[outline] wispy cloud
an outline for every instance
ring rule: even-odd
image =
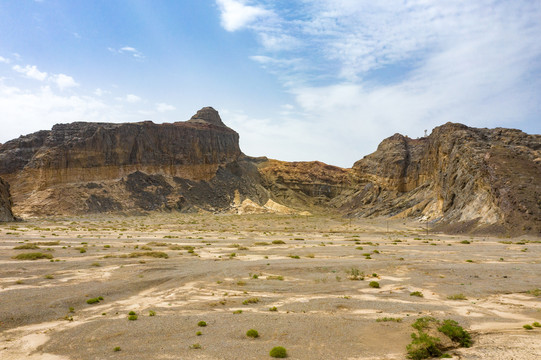
[[[32,79],[40,81],[43,81],[47,79],[47,74],[46,72],[42,72],[37,69],[37,66],[26,65],[25,67],[21,67],[20,65],[13,65],[13,70],[22,74],[26,77]]]
[[[10,59],[2,57],[1,55],[0,57],[0,63],[10,64],[9,63],[11,62]]]
[[[169,111],[177,110],[176,109],[174,106],[164,103],[157,103],[156,106],[156,110],[161,113]]]
[[[129,103],[136,103],[141,101],[142,100],[139,96],[132,94],[127,94],[124,99],[126,101]]]
[[[122,54],[128,55],[138,60],[143,60],[145,57],[143,53],[139,51],[135,48],[130,46],[125,46],[118,49],[113,48],[109,46],[108,50],[113,53]]]
[[[221,22],[223,27],[228,31],[232,32],[244,28],[259,19],[271,15],[270,11],[261,6],[253,6],[246,3],[246,1],[240,0],[217,0],[217,3],[221,12]]]

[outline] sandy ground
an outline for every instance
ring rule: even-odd
[[[524,329],[523,325],[541,321],[541,295],[532,290],[541,288],[541,238],[512,239],[428,234],[418,223],[377,220],[347,220],[331,217],[279,215],[204,215],[154,214],[146,217],[110,216],[30,220],[20,223],[0,225],[0,359],[268,359],[271,347],[284,345],[291,359],[405,359],[413,322],[422,316],[456,320],[473,334],[474,344],[471,348],[448,351],[455,359],[541,359],[541,328]],[[29,252],[51,254],[54,258],[31,261],[13,259],[16,255]],[[169,258],[126,257],[129,253],[165,252]],[[252,340],[245,335],[248,329],[256,329],[261,337]],[[39,249],[14,250],[14,247],[36,243]],[[364,274],[364,280],[351,279],[352,270]],[[134,322],[127,319],[131,310],[139,316]],[[87,299],[104,297],[99,303],[87,304]],[[369,281],[378,281],[381,288],[370,288]],[[410,296],[414,291],[420,291],[424,297]],[[198,321],[206,321],[207,327],[198,327]],[[386,317],[402,321],[381,321]]]

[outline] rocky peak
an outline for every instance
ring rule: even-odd
[[[204,123],[211,124],[219,126],[226,126],[222,121],[218,112],[214,108],[210,107],[205,107],[196,112],[188,122],[197,123]]]

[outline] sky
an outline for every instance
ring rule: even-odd
[[[0,143],[37,131],[49,129],[55,124],[78,121],[101,122],[136,122],[150,120],[158,123],[188,120],[200,107],[211,106],[219,111],[224,122],[239,133],[241,148],[245,154],[289,161],[318,161],[349,168],[355,161],[374,151],[383,139],[397,133],[416,138],[449,121],[476,127],[510,127],[537,134],[541,134],[541,1],[523,0],[377,0],[31,0],[0,0]]]

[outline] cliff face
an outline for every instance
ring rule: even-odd
[[[234,173],[230,169],[241,160],[242,155],[238,143],[238,134],[223,124],[217,111],[211,108],[203,108],[190,121],[167,124],[156,124],[148,122],[120,124],[100,123],[76,123],[56,125],[49,131],[42,131],[10,141],[0,147],[0,174],[11,183],[16,210],[23,215],[37,215],[137,209],[149,210],[161,208],[177,208],[190,197],[179,190],[193,187],[202,182],[208,184],[219,175],[225,178]],[[188,186],[182,182],[193,182]],[[212,200],[213,204],[223,202]],[[196,203],[200,199],[192,198]]]
[[[353,169],[362,180],[368,182],[368,189],[361,190],[343,204],[342,209],[352,214],[364,216],[370,215],[421,216],[438,223],[439,227],[451,231],[468,231],[476,227],[478,231],[504,231],[514,233],[541,233],[541,135],[527,135],[519,130],[507,129],[477,129],[458,124],[449,123],[435,129],[429,137],[413,140],[397,134],[383,141],[376,152],[355,163]]]
[[[10,192],[10,187],[8,183],[1,178],[0,179],[0,222],[6,222],[15,220],[11,209],[12,203]]]

